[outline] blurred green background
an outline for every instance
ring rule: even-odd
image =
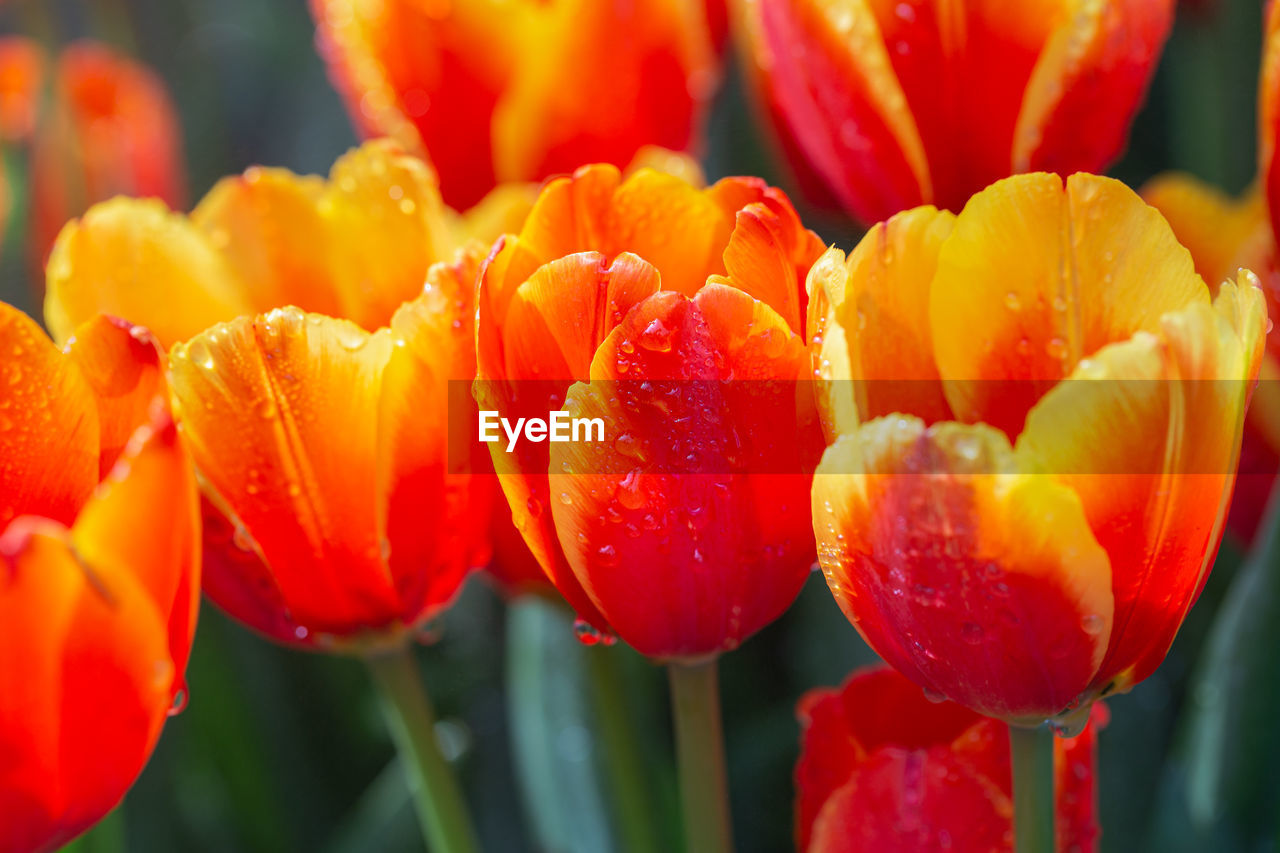
[[[668,849],[677,845],[678,831],[665,677],[626,648],[583,647],[573,639],[569,615],[556,605],[527,599],[510,606],[478,577],[433,632],[438,639],[419,653],[441,720],[438,732],[460,770],[487,851]],[[96,851],[413,851],[422,847],[402,776],[364,669],[355,662],[282,650],[249,634],[208,606],[203,612],[189,673],[190,707],[170,722],[149,766],[119,812],[75,848]],[[1269,550],[1242,568],[1241,547],[1228,541],[1205,592],[1160,671],[1130,694],[1111,700],[1112,722],[1101,736],[1101,805],[1104,851],[1274,850],[1280,833],[1280,728],[1274,721],[1280,668],[1280,565]],[[303,0],[11,0],[0,8],[0,32],[33,35],[52,47],[78,37],[100,38],[146,61],[166,80],[180,110],[192,200],[220,177],[259,162],[320,174],[356,139],[314,49],[312,24]],[[875,660],[839,612],[816,574],[792,610],[722,662],[722,685],[737,845],[745,853],[791,849],[792,767],[798,750],[794,703],[810,687],[837,684],[855,667]],[[1135,186],[1166,168],[1184,169],[1237,193],[1254,178],[1256,83],[1263,11],[1259,0],[1211,0],[1184,6],[1125,156],[1112,172]],[[750,172],[780,181],[760,144],[739,85],[731,79],[715,107],[706,162],[709,176]],[[633,753],[644,781],[639,823],[615,806],[607,768],[607,707],[621,707],[636,723]],[[22,157],[11,150],[6,159],[18,202],[0,256],[0,297],[36,314],[24,246]],[[811,211],[809,220],[825,239],[850,248],[856,231]]]

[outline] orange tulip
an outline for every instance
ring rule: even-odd
[[[50,108],[37,122],[30,163],[33,246],[42,264],[63,224],[95,203],[120,194],[157,198],[176,208],[185,204],[185,182],[180,131],[176,111],[162,81],[148,68],[98,43],[82,42],[67,46],[57,59]]]
[[[24,141],[34,132],[39,103],[39,94],[43,84],[45,57],[38,44],[24,37],[9,36],[0,38],[0,141],[12,143]]]
[[[835,0],[735,0],[746,55],[783,146],[802,178],[813,174],[848,212],[863,222],[875,222],[906,208],[929,203],[958,212],[971,195],[995,180],[1021,171],[1098,171],[1121,152],[1132,116],[1144,93],[1172,21],[1174,0],[1125,0],[1108,3],[1054,0],[1018,4],[937,0]]]
[[[625,166],[644,145],[652,144],[682,151],[695,144],[718,74],[703,4],[686,0],[517,0],[503,3],[496,0],[381,0],[375,3],[354,3],[349,0],[311,0],[321,50],[361,132],[392,137],[411,150],[421,146],[440,169],[443,195],[454,206],[470,206],[500,181],[535,181],[595,160]]]
[[[1026,724],[1059,717],[1068,727],[1099,696],[1127,689],[1156,669],[1206,578],[1219,540],[1234,475],[1244,412],[1261,361],[1266,321],[1265,301],[1251,272],[1208,288],[1163,218],[1119,182],[1080,173],[1067,180],[1044,173],[1006,178],[974,197],[958,217],[926,206],[902,213],[873,228],[848,258],[832,249],[815,265],[809,280],[816,357],[825,387],[821,400],[832,443],[815,477],[813,504],[820,562],[837,601],[871,646],[914,682],[989,716]]]
[[[489,482],[449,471],[444,440],[448,383],[474,377],[473,290],[485,246],[466,237],[500,223],[520,220],[529,203],[523,188],[504,188],[464,217],[444,208],[430,167],[386,142],[372,142],[338,160],[329,181],[261,167],[217,184],[187,219],[154,202],[119,199],[95,207],[61,234],[49,263],[46,317],[56,337],[64,337],[83,317],[103,310],[149,323],[170,350],[171,397],[205,487],[205,588],[211,599],[238,619],[274,639],[297,645],[346,647],[394,640],[438,612],[455,594],[467,569],[486,560]]]
[[[492,444],[494,463],[518,527],[555,586],[590,626],[614,632],[644,654],[660,659],[695,660],[730,649],[781,613],[796,596],[813,560],[806,501],[816,435],[795,381],[807,376],[800,281],[822,247],[780,192],[755,179],[731,178],[703,191],[673,176],[643,169],[624,180],[613,166],[595,164],[547,185],[518,236],[503,237],[484,266],[479,286],[477,398],[483,408],[511,418],[560,410],[603,419],[605,442],[523,443],[510,452]]]
[[[0,303],[0,348],[5,352],[0,390],[0,667],[0,852],[54,849],[88,828],[117,805],[148,759],[168,714],[183,700],[184,673],[195,626],[199,585],[197,492],[189,461],[163,404],[164,383],[160,352],[145,330],[101,317],[80,327],[62,355],[33,321],[12,307]]]
[[[907,679],[888,667],[855,672],[839,689],[813,689],[802,698],[796,711],[802,727],[800,758],[796,768],[796,848],[803,853],[910,853],[927,850],[949,850],[958,853],[988,853],[1012,850],[1012,786],[1007,725],[948,702],[932,703]],[[1106,722],[1105,706],[1095,705],[1091,724],[1077,737],[1054,741],[1057,850],[1075,853],[1097,850],[1096,733]]]

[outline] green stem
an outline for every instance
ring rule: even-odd
[[[403,763],[413,775],[415,801],[424,836],[432,853],[476,853],[478,846],[474,830],[453,771],[439,750],[434,731],[434,714],[411,648],[407,646],[397,650],[369,657],[366,662],[383,700],[384,712]]]
[[[1009,725],[1013,782],[1015,846],[1016,853],[1055,853],[1054,813],[1054,770],[1053,766],[1054,736],[1048,725],[1026,728]]]
[[[670,664],[669,669],[687,853],[729,853],[732,849],[728,792],[716,660],[698,664]]]
[[[620,649],[591,648],[585,650],[594,694],[598,728],[603,748],[605,768],[612,784],[614,804],[617,810],[619,833],[632,853],[650,853],[659,849],[645,771],[638,749],[638,741],[633,730],[619,667],[622,662]]]

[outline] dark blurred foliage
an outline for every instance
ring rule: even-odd
[[[487,851],[519,851],[545,848],[671,850],[678,836],[665,677],[625,648],[582,647],[572,640],[569,615],[555,605],[525,601],[511,609],[478,577],[432,633],[438,638],[419,654],[441,721],[437,733],[456,759]],[[152,761],[120,812],[75,847],[95,851],[410,851],[422,849],[404,781],[365,673],[355,661],[285,651],[262,640],[205,607],[189,672],[190,705],[169,724]],[[312,25],[303,0],[11,0],[0,9],[0,32],[34,35],[52,48],[77,36],[100,38],[145,60],[166,79],[180,109],[193,199],[220,177],[259,162],[322,174],[355,138],[314,50]],[[1272,850],[1280,827],[1274,801],[1249,804],[1252,822],[1191,825],[1186,796],[1206,762],[1189,762],[1187,708],[1215,701],[1193,693],[1192,681],[1218,609],[1240,570],[1241,550],[1230,542],[1163,667],[1130,694],[1111,700],[1112,722],[1101,736],[1103,850]],[[796,699],[811,686],[838,684],[851,669],[873,660],[816,575],[785,617],[722,660],[722,686],[737,844],[744,853],[790,849],[793,769],[797,748]],[[1236,192],[1252,181],[1255,168],[1255,98],[1261,36],[1260,0],[1220,0],[1184,8],[1125,156],[1112,172],[1135,186],[1166,168],[1184,169]],[[728,85],[712,118],[706,164],[710,177],[749,172],[780,182],[739,85]],[[649,829],[631,827],[613,802],[600,709],[620,708],[635,726],[629,746],[638,762]],[[0,257],[0,297],[34,312],[18,211]],[[807,209],[806,218],[827,239],[849,249],[858,234],[835,217]],[[23,176],[11,157],[9,171],[21,211]],[[604,668],[614,693],[601,700],[599,669]],[[1243,729],[1230,733],[1237,750],[1256,734]],[[1263,754],[1259,766],[1280,768],[1280,754]],[[1280,647],[1273,623],[1269,647]]]

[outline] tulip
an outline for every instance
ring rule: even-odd
[[[696,146],[718,73],[704,4],[679,0],[573,0],[551,3],[540,0],[455,0],[451,2],[311,0],[320,49],[360,131],[368,135],[389,135],[410,150],[422,149],[440,169],[443,197],[454,206],[469,207],[499,182],[536,181],[591,161],[606,161],[624,167],[645,144],[681,150]],[[710,0],[711,27],[723,19],[722,0]]]
[[[12,307],[0,303],[0,347],[5,353],[0,399],[0,613],[0,852],[56,849],[114,809],[143,768],[167,718],[185,702],[184,674],[196,621],[199,584],[198,494],[188,459],[163,403],[164,383],[160,351],[144,329],[98,317],[78,329],[65,354],[60,354],[34,322]]]
[[[817,3],[808,0],[734,0],[746,60],[782,145],[804,184],[821,183],[849,214],[868,224],[923,203],[958,211],[972,194],[1005,175],[1036,170],[1068,172],[1101,170],[1122,151],[1132,116],[1142,98],[1171,25],[1175,0],[1126,0],[1109,3],[1028,3],[1020,5],[926,1]]]
[[[1206,282],[1220,282],[1234,277],[1240,268],[1254,270],[1259,277],[1271,317],[1277,314],[1280,279],[1275,263],[1275,247],[1264,198],[1255,187],[1237,200],[1188,175],[1173,173],[1158,176],[1142,189],[1143,198],[1163,214],[1180,242],[1190,250],[1198,272]],[[1238,475],[1228,521],[1229,529],[1245,542],[1252,541],[1257,531],[1280,464],[1280,367],[1275,334],[1269,334],[1260,372],[1261,380],[1247,413]]]
[[[923,206],[874,227],[848,258],[832,249],[814,267],[808,283],[825,422],[833,439],[814,478],[813,503],[819,558],[836,601],[872,647],[918,685],[989,716],[1031,726],[1050,718],[1068,730],[1082,720],[1094,698],[1130,689],[1157,668],[1205,581],[1220,540],[1250,390],[1258,375],[1267,323],[1264,298],[1251,272],[1208,288],[1164,219],[1119,182],[1082,173],[1065,180],[1043,173],[1006,178],[974,197],[959,216]]]
[[[0,142],[17,143],[27,140],[34,131],[45,70],[45,57],[38,44],[31,40],[20,36],[0,37]]]
[[[30,162],[33,246],[42,265],[63,224],[95,203],[120,194],[157,198],[171,206],[183,206],[186,197],[181,136],[176,110],[162,81],[149,68],[95,42],[79,42],[66,47],[59,56],[53,74],[53,91],[49,109],[37,121]]]
[[[477,399],[483,408],[512,419],[560,411],[604,422],[603,442],[492,444],[495,468],[521,533],[553,583],[582,617],[585,638],[613,633],[650,658],[671,663],[682,749],[694,740],[716,750],[720,733],[686,731],[684,713],[716,727],[714,660],[781,614],[799,592],[812,563],[807,497],[819,434],[796,383],[809,372],[803,333],[803,276],[822,249],[782,193],[754,179],[729,178],[704,191],[670,175],[643,168],[624,180],[616,168],[601,163],[548,183],[520,233],[500,239],[484,266],[479,283]],[[720,809],[716,779],[687,782],[683,788],[711,801],[685,805],[692,822]],[[713,835],[690,839],[691,849],[715,850],[726,841]],[[718,760],[703,753],[690,759],[712,774]]]
[[[796,771],[796,848],[803,853],[907,853],[926,850],[949,850],[966,853],[1012,850],[1012,782],[1006,725],[949,702],[930,703],[911,681],[888,667],[857,671],[838,689],[821,688],[807,693],[796,708],[801,727],[801,752]],[[1081,852],[1097,850],[1096,732],[1107,720],[1104,706],[1095,705],[1091,722],[1079,736],[1056,741],[1053,754],[1056,781],[1056,850]]]
[[[155,202],[120,199],[98,206],[62,231],[50,261],[46,318],[58,336],[85,314],[103,310],[149,320],[170,350],[168,367],[174,410],[204,487],[206,594],[234,618],[280,644],[363,655],[387,700],[389,721],[410,770],[417,775],[418,807],[433,850],[469,851],[475,842],[456,784],[431,735],[431,713],[408,642],[454,599],[471,567],[487,560],[491,485],[485,477],[454,470],[448,452],[449,383],[469,383],[475,374],[474,288],[485,245],[467,238],[475,232],[521,219],[529,204],[522,188],[502,187],[465,216],[444,208],[431,167],[388,143],[374,141],[338,160],[329,181],[259,167],[218,184],[187,219]]]

